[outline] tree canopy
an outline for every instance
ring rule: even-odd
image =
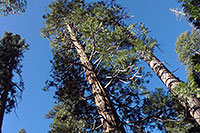
[[[50,126],[50,132],[115,132],[150,132],[157,130],[164,132],[198,132],[200,129],[199,123],[192,113],[196,114],[195,109],[199,114],[199,109],[194,107],[200,107],[197,101],[200,96],[200,55],[199,46],[200,42],[199,23],[199,2],[195,0],[178,0],[182,5],[184,11],[189,19],[196,27],[191,33],[187,31],[177,38],[176,49],[179,58],[179,62],[186,66],[188,77],[185,83],[181,81],[170,72],[158,58],[153,54],[157,41],[149,36],[148,28],[144,24],[136,22],[132,24],[128,23],[129,16],[125,9],[118,5],[115,0],[102,1],[88,3],[83,0],[56,0],[49,5],[44,16],[45,26],[40,30],[43,37],[49,40],[54,59],[50,60],[52,67],[50,73],[50,78],[46,81],[46,85],[43,90],[55,89],[55,106],[44,116],[48,119],[54,119]],[[8,113],[17,106],[17,98],[21,98],[21,94],[24,88],[24,83],[22,79],[22,65],[20,64],[24,55],[24,51],[28,49],[28,45],[25,42],[19,35],[6,32],[0,42],[0,126],[2,123],[4,112]],[[24,13],[27,4],[25,0],[2,0],[0,3],[0,12],[1,16],[6,16],[10,14],[19,14]],[[143,64],[144,60],[172,93],[166,91],[162,88],[156,88],[150,91],[146,86],[151,80],[151,73],[145,70]],[[26,132],[24,128],[18,132]],[[18,74],[18,80],[14,80]]]
[[[74,132],[82,130],[89,131],[102,130],[95,106],[90,87],[86,79],[83,69],[77,54],[76,48],[72,45],[72,41],[67,30],[67,24],[69,24],[75,31],[77,38],[81,43],[90,60],[94,66],[99,79],[104,86],[108,91],[112,102],[119,115],[122,122],[127,129],[137,132],[152,130],[156,127],[163,131],[167,130],[172,131],[175,123],[179,122],[179,129],[175,130],[186,131],[192,127],[191,124],[185,121],[179,121],[178,114],[179,116],[180,105],[169,98],[169,94],[165,94],[162,89],[158,89],[155,93],[149,93],[147,89],[144,85],[145,81],[149,81],[145,78],[150,74],[144,72],[140,64],[140,58],[139,51],[145,51],[151,53],[157,41],[147,36],[148,30],[143,24],[136,24],[128,25],[124,23],[124,19],[128,17],[124,9],[114,3],[106,3],[102,1],[88,4],[83,1],[77,0],[68,1],[64,0],[54,2],[49,5],[49,13],[48,13],[42,17],[46,20],[46,26],[41,31],[43,36],[49,39],[54,57],[52,61],[53,68],[51,76],[52,80],[48,81],[46,89],[50,87],[55,87],[57,90],[55,95],[58,100],[58,104],[47,115],[48,118],[54,118],[53,124],[51,125],[52,131],[59,131],[64,130],[61,126],[68,130],[72,128]],[[131,44],[133,40],[131,40],[128,36],[130,32],[135,36],[134,45]],[[79,110],[81,105],[83,110]]]
[[[187,79],[187,83],[180,84],[180,87],[178,88],[182,88],[181,90],[186,92],[189,95],[195,95],[198,97],[200,96],[199,91],[199,74],[200,62],[199,64],[200,57],[199,59],[200,51],[200,34],[199,30],[193,29],[192,33],[191,33],[187,31],[181,34],[177,39],[176,43],[176,47],[175,49],[178,55],[178,59],[182,64],[186,66],[186,68],[188,75]],[[188,91],[185,91],[186,90]]]
[[[27,6],[27,1],[25,0],[0,0],[0,15],[2,16],[6,16],[10,14],[19,14],[24,13]]]
[[[63,66],[71,66],[67,69],[61,69],[57,63],[53,65],[55,69],[60,68],[55,72],[64,71],[68,71],[77,72],[69,69],[75,68],[80,71],[78,76],[84,75],[82,81],[86,78],[81,68],[80,62],[78,58],[76,49],[71,45],[70,38],[66,29],[66,23],[69,23],[75,29],[78,38],[83,44],[86,53],[93,64],[98,77],[103,85],[108,91],[111,100],[120,116],[120,118],[127,126],[133,130],[142,130],[140,126],[132,124],[126,124],[126,121],[134,121],[134,119],[140,119],[140,114],[133,114],[133,107],[137,105],[136,112],[139,112],[140,106],[139,95],[144,95],[146,90],[143,84],[145,81],[142,77],[149,76],[142,71],[142,67],[138,66],[137,60],[140,59],[135,51],[138,51],[133,47],[128,47],[128,45],[122,45],[127,43],[126,34],[122,34],[129,28],[139,37],[144,40],[137,40],[138,47],[139,49],[139,44],[143,47],[154,44],[152,39],[147,40],[146,29],[143,25],[132,25],[132,27],[122,26],[120,25],[124,25],[122,19],[128,17],[120,6],[113,3],[105,3],[103,1],[86,5],[83,1],[57,1],[49,6],[51,12],[42,17],[46,19],[46,27],[42,30],[42,34],[50,40],[54,55],[59,54],[60,56],[60,62],[62,62]],[[90,93],[85,93],[85,99],[90,99]],[[121,23],[119,26],[113,24],[116,22]],[[59,59],[58,55],[53,57]],[[49,82],[52,86],[56,84]],[[79,82],[79,87],[84,87],[80,84]],[[92,104],[91,99],[88,103]],[[78,77],[73,79],[77,81]],[[93,120],[93,122],[97,120]]]

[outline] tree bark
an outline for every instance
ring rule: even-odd
[[[181,83],[181,81],[168,70],[165,66],[155,55],[151,54],[151,56],[147,56],[145,52],[143,51],[141,51],[140,54],[141,56],[150,67],[160,79],[164,84],[170,91],[172,94],[176,94],[177,93],[173,91],[178,83]],[[200,101],[195,97],[188,97],[181,95],[183,94],[178,94],[178,98],[181,104],[188,110],[190,114],[196,121],[200,126]],[[130,31],[127,31],[127,37],[134,41],[136,38],[136,37],[132,35]],[[182,102],[182,99],[186,100],[184,101],[186,102]],[[119,27],[119,25],[121,24],[117,23]],[[133,46],[135,45],[133,44],[132,44]]]
[[[140,52],[142,53],[140,54],[142,57],[147,63],[150,67],[160,79],[164,84],[170,91],[171,93],[175,94],[177,93],[173,90],[175,89],[177,84],[181,82],[178,78],[173,75],[164,65],[164,64],[160,62],[160,61],[156,56],[152,54],[151,57],[147,57],[144,52]],[[182,100],[179,100],[184,107],[187,108],[190,114],[196,121],[200,126],[200,102],[197,98],[193,97],[188,97],[181,95],[183,94],[178,94],[178,98],[181,99],[182,97],[185,101],[186,102],[182,102]]]
[[[109,98],[107,90],[103,88],[94,71],[92,63],[89,60],[86,54],[82,45],[77,38],[74,31],[70,25],[68,23],[67,25],[67,29],[70,34],[70,37],[73,42],[74,46],[75,46],[81,62],[84,67],[83,68],[87,79],[92,88],[92,92],[95,99],[96,107],[97,105],[98,112],[101,118],[101,122],[103,126],[104,132],[108,133],[124,133],[125,131],[125,130],[121,122],[120,121],[119,117],[116,112],[116,111]]]
[[[0,85],[1,88],[0,89],[4,90],[3,91],[2,95],[1,93],[0,102],[0,133],[2,132],[2,128],[4,113],[6,108],[6,104],[8,95],[8,89],[4,88],[4,87],[3,83],[4,84],[3,82],[1,87]]]

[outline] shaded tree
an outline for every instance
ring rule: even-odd
[[[59,52],[55,52],[58,50],[54,50],[54,58],[51,62],[53,67],[51,76],[53,81],[49,80],[47,82],[47,86],[43,89],[47,90],[50,87],[54,87],[56,88],[55,97],[57,99],[57,103],[53,108],[46,116],[47,119],[54,118],[54,121],[50,126],[52,132],[68,132],[66,131],[76,132],[81,130],[81,128],[86,129],[92,129],[94,118],[96,116],[98,122],[97,112],[96,108],[93,103],[94,103],[94,99],[92,97],[92,93],[90,92],[91,88],[85,79],[85,77],[81,66],[74,66],[69,63],[65,63],[69,60],[69,56],[64,52],[66,51],[63,50]],[[100,123],[95,124],[100,125]],[[86,94],[87,96],[84,95]]]
[[[16,104],[16,99],[21,97],[21,94],[24,88],[24,85],[21,74],[22,70],[22,66],[20,63],[22,60],[24,52],[27,48],[28,46],[24,41],[19,35],[6,32],[2,38],[0,42],[0,128],[1,130],[3,120],[4,112],[8,113],[9,112],[10,112],[12,108],[14,108],[17,103]],[[19,82],[13,81],[14,74],[17,74],[19,77]]]

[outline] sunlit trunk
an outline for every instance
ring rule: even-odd
[[[151,56],[147,56],[145,52],[143,51],[141,51],[140,54],[145,61],[155,73],[169,90],[170,90],[171,93],[176,94],[176,93],[177,92],[173,91],[178,83],[181,83],[181,81],[176,77],[165,67],[163,63],[159,61],[159,60],[155,55],[151,54]],[[183,97],[183,95],[182,94],[178,94],[178,98],[182,105],[188,110],[190,114],[196,121],[200,126],[200,101],[195,97]],[[129,38],[134,41],[137,38],[131,34],[132,33],[128,31],[127,33],[128,37]],[[181,102],[182,100],[181,101],[182,97],[185,101],[186,102]],[[132,44],[133,46],[135,45],[133,44]],[[118,25],[120,25],[119,23]]]
[[[181,82],[178,78],[173,75],[164,65],[164,64],[160,62],[158,58],[156,58],[152,53],[151,57],[147,57],[144,52],[141,52],[141,55],[142,57],[147,63],[150,67],[160,79],[171,92],[171,93],[175,94],[177,93],[173,90],[175,89],[177,84]],[[191,98],[187,97],[183,97],[183,95],[182,94],[178,94],[178,98],[184,98],[186,101],[186,103],[182,102],[181,103],[185,108],[187,104],[187,108],[190,113],[190,114],[197,122],[200,126],[200,102],[197,98],[193,97]]]
[[[71,26],[67,24],[67,28],[69,32],[74,45],[75,46],[84,70],[88,81],[92,88],[92,92],[95,99],[96,107],[97,105],[98,112],[101,118],[101,122],[103,126],[104,132],[115,133],[124,133],[125,131],[125,130],[121,122],[120,121],[119,117],[116,112],[116,111],[109,98],[107,90],[103,88],[94,71],[92,63],[89,60],[81,44],[76,37],[76,36]]]

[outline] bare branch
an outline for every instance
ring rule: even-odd
[[[114,79],[112,78],[105,86],[104,88],[106,88],[111,84]]]
[[[21,93],[23,91],[18,85],[11,81],[11,82],[16,88],[20,90]]]
[[[103,58],[103,55],[102,55],[93,63],[94,65],[98,62]]]
[[[140,70],[136,70],[138,71],[130,78],[129,79],[129,80],[133,80],[135,77],[139,77],[136,75],[138,74]]]
[[[102,57],[101,55],[99,59],[101,60],[98,60],[98,63],[96,67],[95,66],[95,71],[97,69],[101,62],[103,58],[103,54]],[[93,64],[95,65],[97,61]]]
[[[121,79],[118,80],[126,84],[127,84],[129,83]]]

